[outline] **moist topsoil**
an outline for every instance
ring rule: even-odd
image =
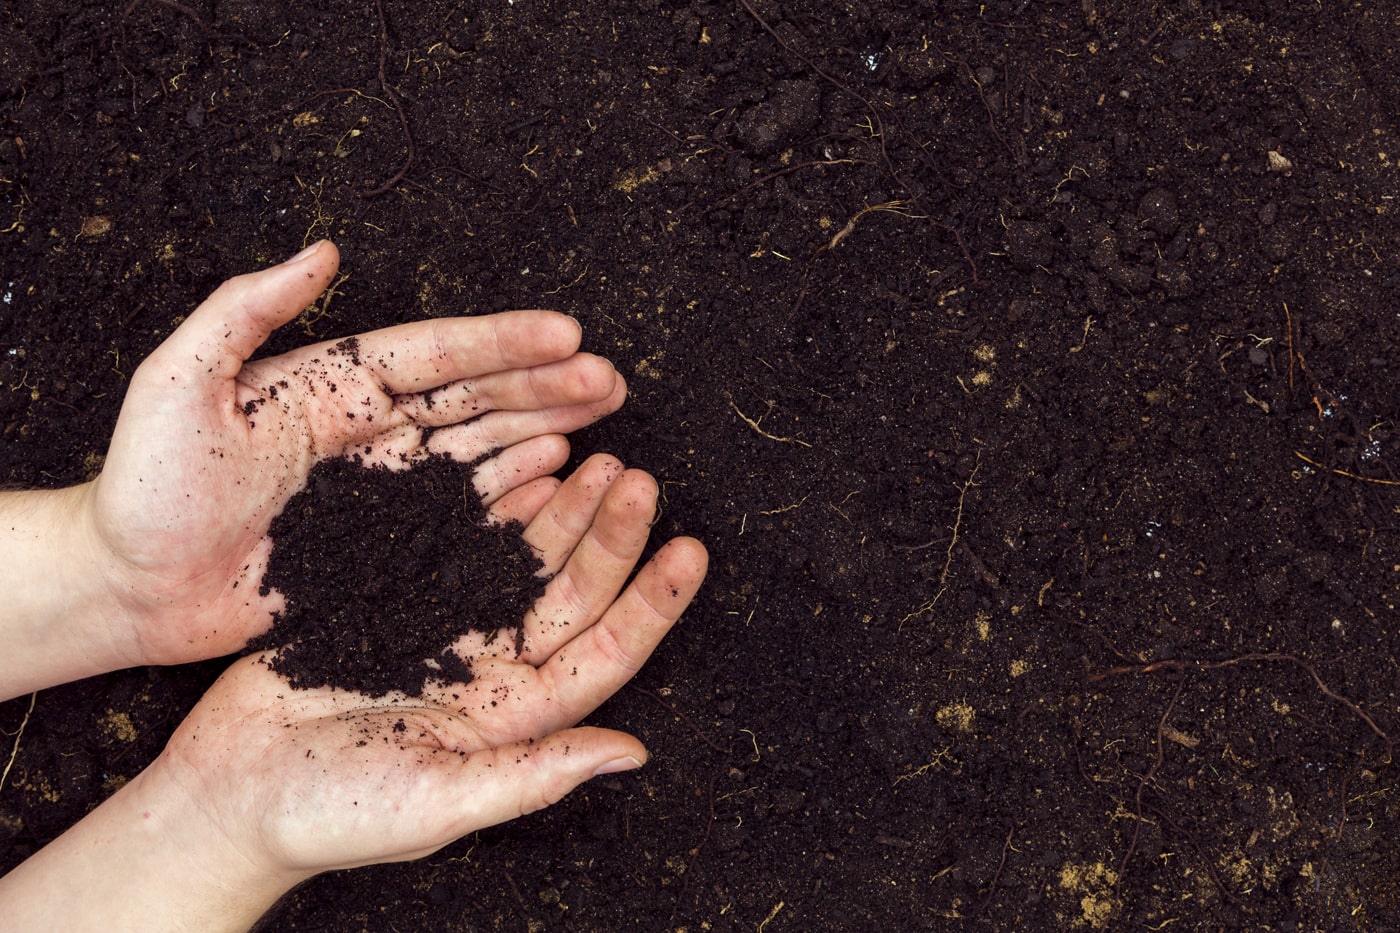
[[[470,3],[30,2],[0,11],[0,482],[51,488],[96,474],[131,371],[218,282],[330,235],[345,255],[335,293],[274,336],[267,353],[423,317],[548,306],[579,316],[587,349],[613,358],[632,386],[625,410],[575,437],[576,457],[607,450],[659,477],[663,506],[655,537],[697,534],[714,557],[707,586],[651,663],[591,720],[637,733],[654,753],[643,771],[592,781],[549,810],[469,836],[420,863],[322,876],[294,892],[267,920],[286,931],[1062,929],[1385,930],[1400,927],[1400,798],[1391,740],[1400,733],[1400,485],[1395,377],[1400,365],[1400,140],[1399,25],[1393,4],[978,2],[735,0]],[[221,662],[100,677],[1,705],[0,868],[16,864],[141,770],[222,667]],[[417,531],[390,515],[356,531],[364,540]]]

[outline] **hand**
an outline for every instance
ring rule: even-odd
[[[102,473],[86,493],[85,513],[109,595],[104,608],[128,664],[187,662],[230,653],[267,628],[280,600],[257,592],[271,547],[267,527],[319,459],[355,453],[369,462],[397,466],[433,451],[469,461],[499,449],[476,473],[477,492],[492,497],[562,467],[569,453],[564,435],[618,409],[625,396],[625,384],[606,360],[577,352],[581,331],[573,320],[548,311],[522,311],[476,318],[447,318],[399,326],[360,336],[354,343],[319,343],[279,357],[246,362],[272,331],[307,307],[331,281],[338,267],[338,252],[324,241],[285,264],[225,282],[133,375]]]
[[[0,911],[26,930],[25,919],[43,918],[47,929],[85,929],[83,910],[100,910],[110,928],[243,930],[292,886],[321,871],[420,857],[467,833],[549,805],[595,774],[637,767],[648,755],[636,738],[610,730],[571,727],[631,678],[692,599],[705,573],[707,556],[699,542],[684,538],[668,541],[618,596],[642,551],[655,513],[656,486],[650,477],[602,455],[589,460],[563,485],[542,479],[498,498],[490,509],[495,518],[527,521],[525,538],[540,551],[552,580],[524,623],[524,653],[515,658],[512,639],[470,635],[457,644],[476,675],[469,685],[438,685],[422,698],[369,697],[328,688],[295,692],[256,655],[235,663],[196,706],[155,763],[65,835],[0,881]]]

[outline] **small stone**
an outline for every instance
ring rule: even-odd
[[[85,238],[96,238],[104,235],[112,229],[113,223],[110,217],[103,215],[84,217],[78,236]]]
[[[1291,172],[1294,167],[1293,163],[1276,150],[1269,150],[1267,154],[1269,171],[1282,173]]]

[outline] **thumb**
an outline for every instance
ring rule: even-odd
[[[237,375],[243,364],[274,330],[308,307],[330,284],[339,266],[339,252],[332,242],[321,240],[277,266],[229,279],[204,301],[152,355],[150,361],[184,372],[193,381],[225,382]]]
[[[458,795],[458,836],[519,817],[556,803],[579,785],[593,777],[642,767],[649,755],[640,741],[626,733],[591,727],[580,727],[559,732],[540,741],[508,744],[472,756],[464,762],[462,778],[470,793]]]

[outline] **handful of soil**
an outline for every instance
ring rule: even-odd
[[[420,697],[428,680],[445,683],[470,681],[471,669],[449,646],[468,631],[494,632],[518,626],[528,609],[544,590],[541,559],[521,538],[521,524],[490,525],[471,481],[474,466],[434,456],[403,472],[337,458],[316,465],[305,489],[293,497],[270,527],[273,548],[262,591],[277,589],[287,601],[268,632],[250,641],[245,652],[278,649],[269,664],[298,688],[329,686],[380,696],[395,690]]]

